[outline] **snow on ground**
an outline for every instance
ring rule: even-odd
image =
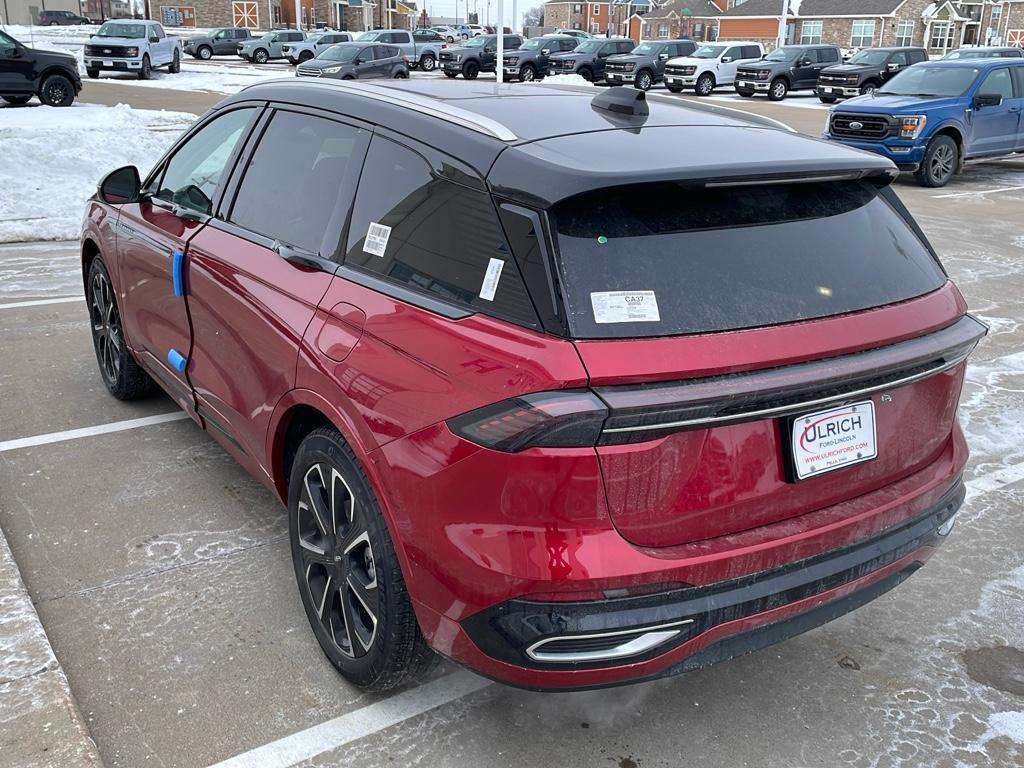
[[[578,74],[560,74],[558,75],[551,75],[546,77],[541,81],[534,81],[542,84],[557,85],[592,86],[595,85]]]
[[[77,239],[86,199],[94,193],[98,182],[108,171],[134,163],[144,176],[171,143],[196,118],[188,113],[132,109],[124,104],[113,107],[77,104],[70,108],[33,107],[5,108],[0,112],[0,179],[4,179],[4,194],[0,196],[0,242]]]
[[[261,81],[286,77],[294,77],[294,72],[283,68],[277,71],[252,67],[222,66],[203,64],[193,64],[183,61],[181,71],[177,74],[171,74],[163,70],[154,70],[150,80],[139,80],[136,76],[113,73],[101,73],[100,78],[94,82],[113,82],[119,85],[190,91],[207,91],[232,94],[247,86]]]

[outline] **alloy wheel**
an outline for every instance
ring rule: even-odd
[[[953,173],[956,162],[955,151],[950,145],[942,144],[935,149],[929,161],[929,171],[932,177],[936,182],[941,183],[947,180]]]
[[[54,80],[46,85],[46,95],[49,102],[55,105],[61,105],[67,100],[68,92],[68,86],[62,81],[58,80]]]
[[[525,66],[521,69],[520,76],[520,80],[524,82],[529,82],[535,80],[535,73],[532,67]]]
[[[201,59],[205,60],[209,60],[212,56],[212,50],[206,46],[202,46],[199,50],[199,55]]]
[[[641,90],[645,91],[649,90],[652,84],[652,79],[650,73],[644,72],[638,76],[636,85]]]
[[[360,658],[371,649],[376,638],[380,608],[377,585],[377,566],[368,531],[365,514],[350,486],[334,467],[326,463],[315,463],[305,473],[296,513],[296,527],[304,577],[299,587],[304,588],[320,623],[339,652],[349,658]]]
[[[107,381],[112,383],[117,381],[120,372],[121,356],[124,345],[119,316],[109,280],[104,272],[98,270],[93,276],[90,293],[90,313],[95,347],[102,372]]]

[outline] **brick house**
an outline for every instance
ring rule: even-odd
[[[1015,40],[1021,45],[1024,32],[1010,33],[1024,28],[1024,0],[873,0],[789,0],[786,43],[820,43],[833,44],[845,49],[889,45],[909,45],[926,47],[933,56],[961,46]],[[723,13],[719,21],[719,39],[751,39],[773,46],[778,36],[780,0],[730,0],[731,7]]]
[[[594,34],[604,34],[608,31],[611,1],[607,0],[603,2],[565,2],[561,0],[551,0],[544,5],[544,27],[561,28],[582,30]]]
[[[726,4],[726,0],[667,0],[661,5],[644,14],[637,14],[635,19],[638,23],[630,25],[630,36],[636,41],[645,40],[690,38],[696,40],[708,40],[715,39],[717,35],[717,22]]]
[[[186,3],[175,3],[150,0],[152,17],[168,27],[188,26],[195,27],[216,27],[235,26],[258,30],[267,30],[273,27],[296,27],[295,0],[191,0]],[[377,3],[366,0],[300,0],[300,27],[311,30],[319,23],[326,23],[330,28],[353,31],[364,31],[379,26],[390,26],[392,21],[401,29],[409,26],[409,13],[399,13],[399,0],[381,0]]]

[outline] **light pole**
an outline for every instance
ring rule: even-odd
[[[782,0],[782,9],[778,31],[777,46],[781,47],[786,44],[787,20],[789,5],[789,0]]]

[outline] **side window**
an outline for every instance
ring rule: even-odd
[[[733,62],[743,57],[743,47],[733,47],[728,49],[725,53],[723,58],[730,58]]]
[[[759,59],[761,55],[761,50],[756,46],[744,46],[743,51],[742,58],[747,59]]]
[[[339,205],[345,199],[361,160],[366,132],[346,124],[301,113],[278,111],[273,116],[250,159],[228,219],[240,227],[318,255],[325,235],[335,234],[340,226],[332,227],[332,221],[338,221]],[[279,195],[280,181],[286,178],[302,179],[304,183],[302,194]]]
[[[909,62],[907,52],[901,51],[893,54],[887,63],[891,64],[896,63],[901,67],[907,66]]]
[[[979,94],[999,94],[1005,99],[1009,99],[1013,98],[1013,86],[1009,69],[1004,68],[994,70],[987,75],[977,92]]]
[[[505,36],[503,42],[504,48],[509,49],[513,49],[521,47],[522,42],[520,38],[516,36]]]
[[[917,63],[925,61],[927,58],[927,53],[921,50],[915,50],[910,52],[910,63]]]
[[[838,49],[833,48],[821,49],[820,61],[827,63],[835,63],[840,61],[840,55]]]
[[[345,263],[427,295],[487,312],[535,327],[536,315],[515,263],[510,254],[489,195],[436,176],[425,159],[408,148],[381,137],[374,137],[366,158],[352,216]]]
[[[162,41],[166,36],[165,32],[161,25],[157,24],[152,27],[156,37],[157,37]]]
[[[155,198],[206,215],[212,214],[212,203],[221,180],[228,170],[227,163],[256,110],[252,108],[244,108],[229,112],[207,124],[189,138],[173,155],[163,171],[161,179],[154,194]]]
[[[635,47],[635,43],[631,41],[621,41],[618,45],[618,53],[629,53]]]
[[[17,47],[13,39],[0,31],[0,56],[9,57],[13,55]]]

